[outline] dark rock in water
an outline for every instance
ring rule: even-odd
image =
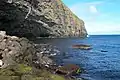
[[[72,48],[80,49],[84,50],[88,50],[92,49],[90,45],[80,44],[76,44],[78,45],[72,45]]]
[[[107,52],[109,51],[103,50],[100,51],[103,52]]]
[[[87,36],[87,32],[85,28],[84,22],[71,12],[69,8],[68,8],[63,4],[61,0],[0,0],[0,30],[8,31],[7,32],[7,34],[21,37],[25,37],[29,38],[34,37],[47,37],[51,36],[56,37],[70,37],[74,36],[79,37],[83,37]]]
[[[61,66],[56,69],[56,73],[67,75],[79,74],[81,72],[80,67],[74,64],[66,64],[68,65]]]

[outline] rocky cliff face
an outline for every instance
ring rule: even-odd
[[[68,8],[63,4],[61,0],[0,0],[0,30],[8,31],[7,32],[8,34],[17,36],[34,37],[47,37],[51,36],[58,37],[66,37],[70,36],[72,37],[74,36],[83,37],[87,35],[86,28],[85,30],[84,22],[81,20],[71,12],[69,8]]]

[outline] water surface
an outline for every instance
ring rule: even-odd
[[[57,56],[56,59],[56,61],[60,64],[72,63],[77,64],[82,68],[84,69],[84,70],[81,75],[76,76],[79,77],[77,78],[81,77],[88,80],[120,80],[120,36],[118,35],[100,35],[102,36],[98,35],[100,36],[90,36],[89,38],[83,39],[78,38],[74,38],[60,39],[62,38],[56,39],[40,39],[36,40],[36,43],[48,43],[53,45],[57,47],[63,54],[61,56]],[[92,45],[93,50],[85,50],[73,49],[71,46],[74,44],[88,44]],[[101,52],[101,50],[108,51],[106,52]]]

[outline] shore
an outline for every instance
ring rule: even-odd
[[[0,57],[1,62],[0,73],[0,79],[5,80],[20,80],[18,79],[25,80],[49,80],[47,79],[54,80],[75,80],[75,78],[72,78],[72,72],[71,68],[76,67],[73,72],[77,71],[77,69],[76,65],[69,66],[65,67],[65,66],[56,65],[56,63],[52,58],[60,54],[60,51],[53,46],[48,44],[35,44],[27,39],[25,38],[21,38],[14,36],[10,36],[6,35],[6,32],[2,31],[0,33],[0,54],[1,52]],[[63,72],[60,74],[58,74],[57,71],[59,72]],[[71,74],[70,75],[66,73],[70,73],[71,71]],[[66,68],[69,68],[67,71]],[[62,74],[66,74],[66,76],[64,75]]]

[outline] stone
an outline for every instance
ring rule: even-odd
[[[92,49],[90,45],[80,44],[76,44],[78,45],[72,45],[72,48],[80,49],[84,50],[88,50]]]
[[[0,69],[2,67],[3,63],[2,59],[1,61],[0,59]]]
[[[1,43],[0,41],[0,49],[3,50],[6,48],[6,44],[3,40]]]
[[[103,52],[107,52],[109,51],[103,50],[100,51]]]
[[[0,31],[0,35],[4,37],[5,37],[6,33],[5,31]]]
[[[0,42],[3,41],[4,37],[5,36],[0,36]]]
[[[3,41],[0,42],[0,57],[1,55],[2,59],[0,59],[1,60],[1,64],[0,64],[1,65],[4,67],[5,67],[11,64],[16,63],[22,63],[20,62],[27,64],[32,65],[32,57],[34,56],[30,56],[35,53],[35,51],[33,43],[32,43],[27,39],[17,38],[19,37],[5,35],[6,32],[4,32],[0,34],[4,34],[5,38],[1,40]],[[4,35],[0,35],[0,37],[2,36]],[[4,64],[3,66],[2,64],[3,62]]]
[[[79,66],[74,64],[67,64],[62,66],[61,66],[56,69],[56,73],[63,74],[64,75],[68,75],[79,74],[81,71]]]

